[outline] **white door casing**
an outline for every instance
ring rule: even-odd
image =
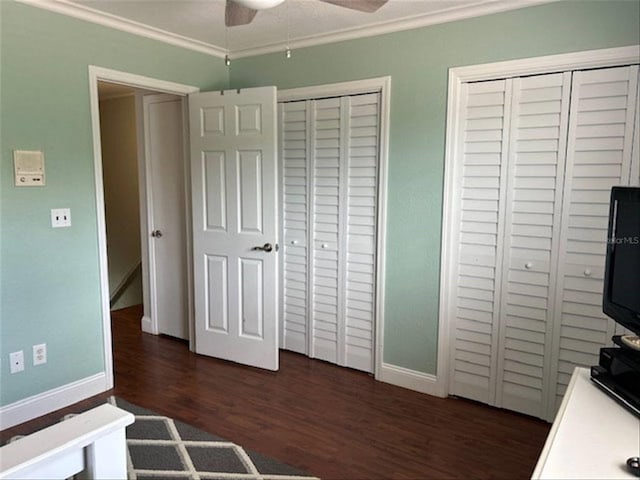
[[[276,130],[276,87],[261,87],[236,91],[199,93],[189,97],[192,192],[195,317],[195,351],[199,353],[271,370],[278,370],[278,232]],[[271,244],[271,252],[257,249]]]
[[[169,93],[182,96],[199,91],[197,87],[189,85],[175,83],[115,70],[89,65],[88,70],[92,138],[93,139],[94,177],[98,249],[100,280],[101,312],[103,336],[104,384],[99,391],[103,391],[113,388],[113,365],[111,324],[109,300],[106,236],[106,230],[104,210],[104,197],[102,171],[102,162],[100,132],[98,90],[98,81],[105,81],[154,91]],[[60,408],[67,404],[63,401],[58,404]],[[145,220],[141,215],[141,224]],[[143,260],[146,252],[142,251]]]
[[[150,310],[152,323],[157,325],[157,332],[183,339],[189,339],[187,296],[187,254],[185,190],[185,165],[183,127],[183,106],[182,99],[173,95],[145,95],[142,100],[143,106],[144,125],[147,208],[147,223],[144,234],[149,246],[149,256]]]

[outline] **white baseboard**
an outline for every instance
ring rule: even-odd
[[[438,381],[436,376],[397,366],[385,363],[382,363],[377,380],[412,390],[431,395],[441,397],[446,396],[444,387]]]
[[[146,333],[156,334],[158,333],[154,331],[151,319],[149,316],[143,316],[141,320],[141,330]]]
[[[92,376],[73,382],[13,403],[0,408],[0,431],[38,417],[72,404],[107,390],[107,380],[105,371]]]

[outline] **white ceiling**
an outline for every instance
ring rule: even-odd
[[[390,0],[375,13],[364,13],[315,0],[285,0],[283,4],[267,10],[260,11],[249,25],[226,28],[224,24],[225,0],[21,0],[35,5],[138,33],[146,32],[149,37],[160,38],[164,35],[170,43],[178,44],[216,55],[223,55],[228,52],[235,57],[245,56],[283,49],[287,43],[287,29],[291,48],[378,34],[518,8],[545,2],[550,0]]]

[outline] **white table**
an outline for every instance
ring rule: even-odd
[[[584,368],[576,368],[533,474],[532,479],[580,479],[635,478],[627,469],[626,461],[629,457],[640,456],[640,419],[627,410],[598,388],[590,379],[589,369]]]
[[[0,448],[0,479],[55,479],[68,478],[80,472],[82,478],[101,480],[127,478],[127,453],[125,428],[134,422],[134,415],[109,404],[105,404],[34,433]]]

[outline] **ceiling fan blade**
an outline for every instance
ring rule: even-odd
[[[230,0],[227,0],[225,11],[225,26],[230,27],[249,24],[254,18],[258,10],[256,10],[243,6]]]
[[[388,0],[319,0],[324,2],[358,11],[369,13],[373,13],[386,4]]]

